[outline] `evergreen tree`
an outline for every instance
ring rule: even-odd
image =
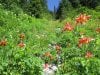
[[[18,4],[18,1],[20,0],[0,0],[0,2],[3,6],[4,5],[5,8],[10,9],[13,4]]]
[[[4,5],[6,9],[10,9],[11,11],[12,6],[16,6],[21,8],[23,11],[32,16],[35,16],[37,18],[41,18],[43,14],[48,12],[47,10],[47,6],[46,2],[47,4],[46,0],[0,0],[0,3]]]
[[[45,5],[44,4],[44,0],[31,0],[29,5],[28,8],[28,13],[31,15],[36,17],[37,18],[41,18],[46,9]]]
[[[25,12],[27,12],[29,15],[34,16],[37,18],[41,18],[41,17],[44,15],[42,14],[47,12],[47,9],[46,0],[28,0],[24,1],[26,0],[21,0],[20,4],[21,3],[22,3],[21,6]]]
[[[60,3],[59,7],[56,13],[56,19],[61,19],[62,20],[66,18],[68,14],[68,12],[72,9],[71,2],[70,4],[69,0],[62,0]]]
[[[80,0],[69,0],[74,8],[79,8],[80,6]]]
[[[100,0],[80,0],[80,4],[83,6],[89,7],[90,8],[94,8],[99,5],[100,5]]]

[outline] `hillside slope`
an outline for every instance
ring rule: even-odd
[[[100,27],[100,17],[99,12],[93,11],[95,10],[89,10],[85,13],[91,15],[91,19],[84,25],[79,24],[81,25],[75,27],[73,31],[68,31],[62,32],[63,28],[66,23],[66,22],[70,22],[74,28],[75,24],[75,17],[80,15],[74,15],[73,18],[68,17],[66,20],[62,21],[62,22],[43,19],[37,19],[26,14],[22,12],[17,14],[16,15],[13,11],[9,11],[5,9],[1,8],[0,9],[0,74],[5,75],[21,75],[25,74],[34,75],[41,75],[42,73],[42,64],[46,61],[48,61],[50,63],[54,63],[59,64],[59,62],[62,62],[62,66],[61,68],[59,73],[62,74],[67,74],[67,73],[79,75],[81,71],[80,70],[84,69],[83,72],[87,71],[84,67],[88,69],[89,70],[88,73],[90,73],[91,75],[92,72],[96,73],[100,74],[99,72],[97,72],[100,68],[98,65],[100,65],[100,46],[99,48],[100,44],[100,29],[96,30],[96,29]],[[90,43],[91,44],[85,45],[80,48],[77,46],[78,42],[78,40],[84,36],[86,37],[90,37],[94,39],[95,40]],[[92,58],[87,62],[85,58],[85,54],[89,51],[91,52],[90,55],[93,55],[93,60]],[[61,59],[60,60],[62,61],[58,61],[57,57],[57,51],[60,50],[61,50],[61,54],[60,55]],[[77,66],[74,62],[82,63],[79,65],[84,66],[80,69],[75,67]],[[49,54],[45,55],[46,52],[50,52],[50,59],[48,56],[48,55]],[[94,71],[92,67],[92,71],[90,66],[95,67],[96,71],[94,72]],[[56,45],[62,46],[60,47],[62,48],[57,50],[56,48],[59,48],[58,46],[56,47]],[[90,64],[89,65],[85,64],[87,63],[90,62]],[[65,67],[64,68],[63,65],[67,65]],[[75,70],[79,71],[77,73],[77,74]],[[95,65],[94,63],[96,62],[97,64]],[[70,64],[68,65],[65,64]],[[68,68],[70,69],[65,69]],[[52,57],[52,61],[51,59]]]

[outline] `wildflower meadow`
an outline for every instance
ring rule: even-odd
[[[63,20],[55,20],[49,19],[51,16],[48,15],[46,18],[35,18],[34,16],[30,16],[29,13],[27,14],[19,8],[17,8],[17,7],[12,10],[11,10],[4,8],[3,4],[0,4],[0,75],[100,75],[100,11],[95,10],[86,8],[85,7],[78,9],[74,10]]]

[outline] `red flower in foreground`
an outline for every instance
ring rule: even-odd
[[[98,28],[97,27],[96,32],[100,33],[100,28]]]
[[[76,23],[78,24],[79,23],[83,24],[87,22],[90,18],[92,16],[84,14],[80,14],[76,19]]]
[[[7,41],[5,39],[0,41],[0,46],[6,46],[7,45]]]
[[[79,40],[78,47],[79,45],[79,47],[83,45],[83,44],[87,44],[93,40],[93,39],[88,37],[84,37],[80,39]]]
[[[72,31],[73,29],[72,25],[68,22],[67,22],[63,29],[63,31],[67,31],[66,30],[68,31]]]
[[[24,47],[26,45],[22,42],[21,42],[17,45],[20,47]]]
[[[86,56],[86,58],[90,58],[94,55],[90,52],[86,52],[85,58]]]

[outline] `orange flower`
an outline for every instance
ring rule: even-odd
[[[80,14],[76,19],[76,24],[80,23],[83,24],[87,22],[90,18],[92,16],[84,14]]]
[[[97,27],[96,32],[100,33],[100,28],[98,28]]]
[[[51,55],[49,56],[50,60],[53,60],[55,58]]]
[[[85,58],[86,56],[86,58],[90,58],[94,55],[90,52],[86,52]]]
[[[17,45],[20,47],[24,47],[25,45],[22,41]]]
[[[49,58],[51,59],[49,60],[53,60],[54,59],[52,55],[51,56],[50,52],[47,52],[43,55],[45,56]]]
[[[51,56],[50,52],[46,52],[44,55],[48,57]]]
[[[56,50],[60,50],[62,48],[58,45],[55,46]]]
[[[7,45],[7,41],[5,39],[0,41],[0,46],[6,46]]]
[[[20,39],[24,39],[25,38],[25,34],[23,33],[22,32],[19,36]]]
[[[72,31],[73,29],[72,25],[68,22],[67,22],[63,29],[63,31],[67,31],[66,30],[68,31]]]
[[[58,45],[56,45],[55,48],[57,52],[57,54],[59,54],[61,49],[62,48]]]
[[[79,44],[78,45],[79,47],[84,44],[87,44],[93,40],[92,38],[84,37],[80,39],[79,40]]]

